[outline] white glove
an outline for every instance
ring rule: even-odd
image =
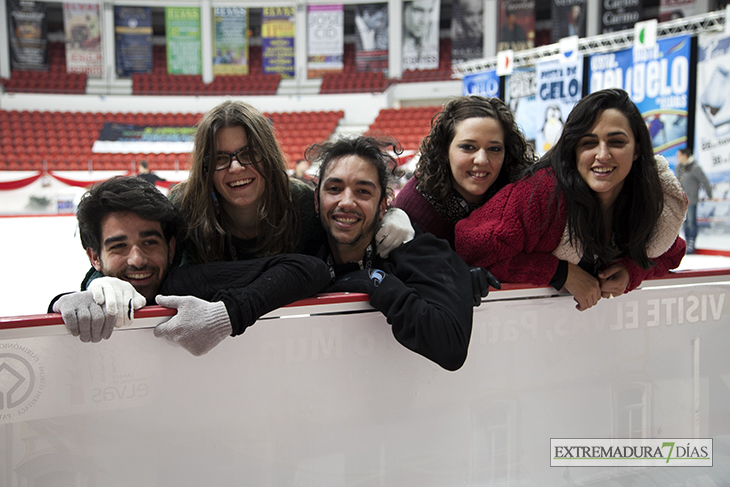
[[[398,208],[390,208],[384,215],[380,227],[375,236],[377,254],[386,259],[390,252],[397,248],[401,245],[413,239],[415,232],[408,216],[404,211]]]
[[[107,314],[102,306],[96,303],[90,290],[63,295],[53,305],[53,311],[61,314],[67,328],[73,336],[80,336],[81,342],[98,342],[102,339],[108,339],[113,331],[115,317]]]
[[[92,293],[94,301],[99,305],[104,307],[106,314],[114,316],[114,327],[126,327],[132,324],[134,317],[134,310],[142,308],[146,303],[146,298],[138,292],[130,283],[114,277],[102,277],[93,280],[88,286],[88,290]]]
[[[167,321],[156,326],[154,333],[156,337],[163,337],[181,346],[196,356],[204,355],[232,333],[232,325],[225,305],[222,301],[210,302],[191,296],[166,296],[158,295],[155,300],[160,306],[177,309],[177,314]]]

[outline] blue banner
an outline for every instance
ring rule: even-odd
[[[500,80],[496,73],[496,70],[489,70],[478,74],[465,76],[463,79],[462,95],[480,95],[484,97],[499,97],[500,93],[499,88]]]
[[[673,167],[676,162],[676,151],[687,144],[687,128],[689,77],[690,36],[682,36],[659,40],[653,49],[636,50],[632,49],[612,53],[592,55],[590,59],[589,88],[590,93],[607,88],[621,88],[628,92],[644,117],[650,132],[655,153],[665,156]]]
[[[555,144],[562,133],[564,123],[569,113],[582,96],[583,61],[582,57],[577,57],[575,61],[571,62],[550,61],[536,65],[537,109],[535,115],[538,125],[535,148],[537,154],[541,156]]]
[[[514,115],[516,122],[523,132],[527,140],[534,146],[537,134],[543,127],[542,121],[538,119],[535,115],[538,111],[537,99],[536,72],[535,67],[515,69],[512,74],[506,78],[505,87],[505,103],[507,103]]]
[[[125,7],[115,6],[115,35],[116,57],[116,76],[127,77],[136,72],[148,73],[152,71],[153,64],[152,53],[152,12],[150,7]]]

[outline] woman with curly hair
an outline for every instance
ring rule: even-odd
[[[639,110],[624,90],[608,89],[596,92],[580,100],[569,115],[559,140],[528,173],[525,178],[506,187],[485,205],[456,225],[456,250],[467,263],[487,267],[500,281],[548,285],[571,292],[580,311],[593,307],[600,299],[620,295],[636,288],[644,279],[661,276],[679,265],[685,251],[685,243],[678,235],[687,207],[687,199],[664,158],[654,155],[649,130]]]
[[[421,141],[420,156],[414,176],[397,195],[393,205],[406,211],[418,228],[447,240],[454,248],[454,228],[456,223],[481,206],[507,184],[518,179],[534,161],[533,152],[515,122],[513,114],[501,100],[473,95],[458,97],[448,102],[432,119],[430,133]]]

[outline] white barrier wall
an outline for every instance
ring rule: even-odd
[[[691,277],[647,282],[646,287],[619,298],[603,300],[593,309],[578,313],[570,296],[550,296],[548,289],[510,289],[491,293],[488,301],[475,309],[473,335],[466,365],[451,373],[398,345],[382,315],[369,309],[363,298],[349,303],[314,305],[309,300],[271,314],[238,337],[228,339],[201,358],[153,336],[151,328],[116,330],[109,341],[88,345],[67,334],[58,316],[0,320],[0,485],[11,486],[344,486],[398,486],[727,485],[730,471],[730,274],[690,273]],[[604,467],[550,467],[550,438],[629,438],[713,438],[713,466],[660,468]],[[164,319],[166,311],[151,309],[138,314],[137,326],[150,327]],[[307,317],[300,313],[330,313]]]

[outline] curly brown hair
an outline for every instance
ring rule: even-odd
[[[497,98],[486,98],[476,95],[458,97],[447,102],[439,113],[432,117],[430,133],[422,140],[420,147],[420,158],[417,164],[415,175],[419,190],[440,202],[445,203],[451,193],[453,180],[449,162],[449,148],[456,132],[456,126],[462,121],[469,118],[494,118],[501,124],[504,134],[505,155],[503,165],[497,178],[487,194],[493,194],[506,185],[520,178],[526,169],[532,165],[536,160],[532,146],[528,144],[522,132],[516,123],[513,115],[508,106]]]
[[[223,128],[239,126],[244,128],[250,145],[258,148],[263,154],[262,162],[253,164],[265,183],[263,199],[258,209],[259,227],[257,247],[254,251],[257,255],[273,255],[293,251],[299,238],[299,216],[293,202],[285,157],[276,138],[271,122],[254,107],[241,101],[228,100],[211,109],[199,123],[195,134],[189,178],[174,187],[170,196],[188,223],[186,258],[195,263],[199,263],[228,260],[232,257],[230,231],[225,228],[224,219],[217,216],[212,196],[214,192],[213,171],[208,170],[204,161],[205,157],[216,155],[216,139],[218,131]]]

